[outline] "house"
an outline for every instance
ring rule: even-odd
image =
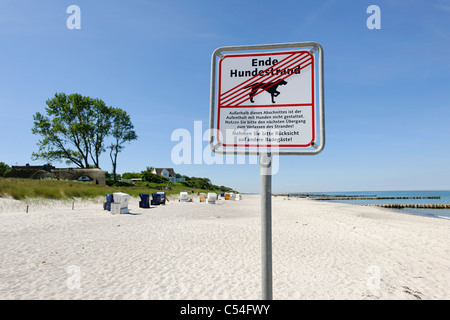
[[[169,179],[170,183],[171,182],[185,181],[185,178],[178,178],[177,179],[176,174],[173,169],[174,168],[154,168],[152,172],[152,173]]]
[[[90,182],[96,184],[105,185],[105,171],[98,168],[56,168],[50,165],[36,166],[31,166],[28,164],[24,166],[12,166],[11,170],[4,176],[7,178],[20,178],[39,179],[50,178],[57,179],[74,180]]]

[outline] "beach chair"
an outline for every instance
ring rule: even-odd
[[[113,193],[113,197],[114,201],[112,206],[114,205],[116,209],[118,208],[120,214],[127,213],[129,213],[128,205],[130,197],[130,195],[125,193],[119,192],[117,193]]]
[[[166,196],[165,192],[157,192],[157,195],[158,193],[161,197],[161,204],[165,204],[166,202]]]
[[[104,204],[104,210],[111,211],[111,203],[113,203],[113,194],[111,193],[106,193],[106,202]]]
[[[217,198],[217,194],[215,193],[208,193],[207,198],[207,203],[211,204],[215,204],[215,202]]]
[[[151,205],[160,205],[161,203],[161,195],[157,193],[152,193],[152,196]]]
[[[188,200],[188,193],[186,192],[180,192],[180,196],[179,198],[180,202],[187,202]]]
[[[141,201],[139,201],[139,207],[142,208],[150,208],[149,197],[150,197],[149,194],[145,194],[141,193],[139,194]]]
[[[225,200],[231,200],[231,194],[229,193],[225,193]]]
[[[206,198],[205,197],[205,193],[200,193],[200,202],[205,202]]]

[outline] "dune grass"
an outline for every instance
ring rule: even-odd
[[[116,187],[96,185],[86,182],[49,179],[36,180],[32,179],[10,178],[0,178],[0,197],[12,197],[13,199],[20,200],[31,198],[60,199],[71,199],[75,198],[90,199],[101,196],[105,196],[106,193],[124,192],[134,197],[138,197],[140,192],[149,194],[162,190],[159,190],[142,185],[138,186],[120,187]],[[194,192],[212,192],[216,190],[208,190],[193,188],[187,188],[180,184],[174,183],[170,190],[164,190],[168,195],[177,194],[188,189]]]
[[[4,178],[0,180],[0,197],[10,196],[15,199],[19,200],[27,198],[67,199],[76,197],[85,198],[95,197],[109,192],[107,187],[94,185],[76,181],[52,180],[48,179],[38,180],[14,178]]]

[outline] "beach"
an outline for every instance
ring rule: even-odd
[[[103,209],[103,198],[90,201],[15,200],[0,198],[0,299],[151,299],[184,300],[261,299],[261,232],[260,199],[259,195],[244,195],[240,201],[219,200],[214,204],[200,203],[195,196],[193,202],[179,202],[175,196],[166,205],[156,206],[149,209],[139,208],[137,198],[130,198],[129,213],[113,215]],[[418,299],[429,300],[450,299],[450,220],[403,214],[384,208],[278,197],[272,197],[273,274],[273,298],[277,300],[344,299],[369,300]]]

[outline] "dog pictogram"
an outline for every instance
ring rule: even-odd
[[[275,97],[277,97],[280,93],[277,89],[279,85],[286,85],[288,81],[282,80],[280,81],[273,82],[267,83],[254,83],[245,87],[246,88],[251,88],[251,90],[249,94],[250,98],[250,102],[254,103],[253,98],[256,94],[259,89],[264,90],[269,93],[271,94],[271,99],[272,103],[275,103],[274,98]]]

